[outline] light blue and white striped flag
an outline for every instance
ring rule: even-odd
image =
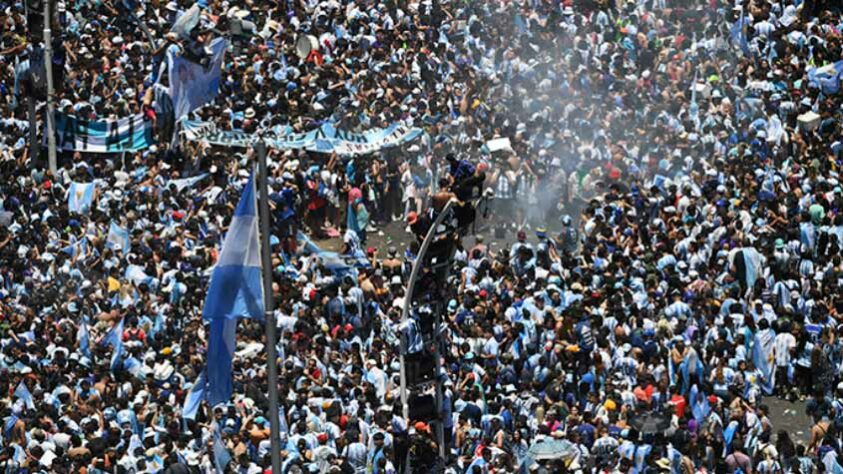
[[[120,322],[113,326],[105,336],[102,340],[103,345],[115,347],[122,342],[122,336],[124,327],[122,318]]]
[[[730,35],[733,45],[737,45],[745,56],[749,56],[750,52],[749,43],[747,37],[747,29],[746,27],[747,23],[743,9],[741,12],[739,19],[730,26]]]
[[[124,274],[124,278],[129,280],[136,285],[144,284],[151,285],[154,279],[154,278],[146,274],[143,267],[139,265],[128,265]]]
[[[96,186],[95,183],[84,183],[72,182],[68,192],[68,211],[83,214],[88,213],[93,203]]]
[[[225,469],[231,460],[231,456],[221,439],[220,430],[219,425],[215,423],[214,431],[213,452],[214,463],[217,472],[225,472]]]
[[[61,249],[61,252],[68,254],[71,258],[82,257],[86,257],[88,253],[88,246],[87,237],[83,237],[77,240],[76,236],[70,235],[70,245]]]
[[[210,333],[208,342],[207,357],[208,400],[211,406],[228,402],[233,392],[232,369],[233,357],[236,345],[236,330],[238,319],[217,318],[210,322]]]
[[[119,323],[112,327],[112,328],[103,340],[103,344],[112,346],[113,350],[110,366],[111,371],[117,371],[121,368],[123,352],[123,341],[122,337],[124,330],[124,321],[122,318]]]
[[[90,335],[87,323],[86,321],[82,321],[79,326],[79,329],[77,334],[77,338],[79,345],[79,350],[82,355],[88,359],[92,359],[90,347]]]
[[[761,387],[765,394],[770,395],[775,391],[775,382],[776,368],[773,362],[773,358],[776,335],[774,331],[769,329],[759,331],[754,335],[751,353],[752,362],[762,375]]]
[[[825,95],[836,95],[840,90],[840,79],[843,72],[843,60],[817,68],[813,67],[806,70],[809,83],[820,88]]]
[[[186,188],[193,187],[197,183],[209,175],[209,173],[203,173],[193,177],[171,180],[167,182],[166,187],[168,189],[175,185],[177,191],[180,192]]]
[[[243,317],[262,320],[264,316],[264,310],[260,246],[254,177],[253,173],[244,189],[223,244],[218,260],[212,272],[210,284],[203,311],[203,318],[208,321],[220,318],[229,319]]]
[[[202,401],[207,397],[207,385],[208,383],[206,371],[203,370],[199,375],[186,398],[182,412],[182,417],[185,419],[195,419],[197,413]]]
[[[35,410],[35,404],[32,395],[23,381],[21,381],[17,387],[14,392],[14,396],[20,399],[26,405],[29,410]]]
[[[119,250],[124,254],[128,254],[131,248],[130,235],[127,229],[120,226],[113,221],[111,221],[108,236],[107,234],[106,243],[107,247],[112,249]]]
[[[203,309],[203,318],[211,323],[207,357],[208,399],[211,405],[227,402],[233,392],[232,377],[232,363],[236,341],[236,327],[238,318],[243,317],[262,320],[264,316],[263,290],[261,273],[260,252],[254,173],[252,173],[244,189],[221,249],[219,258],[212,272],[208,293]]]

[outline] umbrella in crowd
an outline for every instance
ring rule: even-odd
[[[557,459],[569,459],[573,457],[576,449],[571,443],[565,440],[547,439],[543,439],[533,443],[528,450],[529,457],[536,461],[552,460]]]

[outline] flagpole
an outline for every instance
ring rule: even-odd
[[[431,225],[424,239],[416,256],[406,288],[402,309],[401,324],[406,324],[409,319],[409,312],[412,306],[414,287],[428,249],[437,234],[436,230],[444,220],[450,210],[456,203],[456,199],[450,199]],[[438,337],[439,325],[439,314],[437,312],[434,329],[434,336],[436,367],[436,415],[437,425],[436,432],[439,454],[444,463],[446,459],[446,454],[444,446],[444,435],[442,413],[442,383],[439,372],[441,365],[439,358],[439,341]],[[406,368],[405,353],[407,349],[405,339],[402,335],[399,354],[400,374],[400,397],[402,404],[402,415],[409,428],[410,416],[409,410],[407,372]],[[408,450],[404,468],[404,473],[412,472],[410,466],[410,451]]]
[[[37,124],[36,99],[33,94],[35,93],[30,89],[30,94],[28,98],[29,137],[30,150],[32,159],[33,166],[40,166],[40,149],[41,144],[37,137],[38,129]]]
[[[47,95],[46,100],[47,108],[46,129],[48,145],[48,157],[49,169],[55,179],[57,174],[55,130],[53,97],[54,93],[52,66],[52,41],[51,32],[52,20],[50,8],[50,0],[44,0],[44,29],[43,34],[45,47],[44,54],[44,59],[47,87]]]
[[[268,181],[266,144],[262,139],[256,143],[259,171],[258,175],[260,224],[261,236],[261,253],[264,295],[266,344],[267,350],[267,368],[270,430],[272,473],[281,473],[280,447],[280,436],[278,382],[277,352],[276,345],[276,323],[273,305],[272,275],[269,232]]]

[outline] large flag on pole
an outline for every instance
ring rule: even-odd
[[[203,319],[210,321],[220,318],[230,319],[244,317],[262,320],[264,316],[264,309],[260,246],[254,177],[253,173],[244,189],[225,238],[218,260],[212,272],[209,289],[203,310]]]
[[[264,316],[264,307],[261,267],[261,259],[254,172],[246,184],[223,243],[219,258],[212,272],[208,293],[203,310],[203,319],[210,321],[210,333],[207,356],[208,399],[212,405],[228,401],[233,391],[232,380],[232,361],[235,348],[237,318],[244,317],[263,320]]]
[[[236,342],[236,335],[237,319],[216,318],[210,322],[210,336],[208,341],[207,360],[207,372],[208,388],[207,395],[210,405],[214,406],[218,404],[228,402],[233,392],[232,371],[232,365]]]

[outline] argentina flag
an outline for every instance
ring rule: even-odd
[[[263,291],[261,272],[260,248],[254,176],[254,172],[246,185],[231,222],[217,262],[212,272],[209,289],[203,309],[203,319],[209,321],[221,318],[229,319],[244,317],[262,320],[264,316]]]
[[[21,381],[17,387],[14,392],[14,397],[18,398],[26,404],[27,409],[31,410],[35,410],[35,404],[33,398],[24,381]]]
[[[208,383],[206,371],[202,371],[191,388],[185,400],[182,412],[182,418],[191,420],[195,419],[197,413],[200,407],[201,402],[207,398],[207,387]]]
[[[77,339],[79,346],[79,350],[82,355],[87,358],[92,359],[90,347],[90,334],[88,328],[87,321],[83,320],[80,324],[77,334]]]
[[[773,358],[776,333],[770,329],[764,329],[757,332],[754,336],[751,354],[752,362],[762,375],[761,387],[765,394],[770,395],[774,392],[776,370]]]
[[[747,27],[746,29],[747,22],[743,10],[741,10],[741,14],[738,20],[731,25],[730,30],[730,35],[733,45],[737,45],[745,56],[749,56],[750,52],[749,43],[747,37]]]
[[[231,456],[221,438],[219,425],[215,423],[214,426],[213,443],[212,447],[214,463],[217,472],[225,472],[226,468],[231,461]]]
[[[192,187],[206,177],[209,176],[209,173],[203,173],[194,177],[179,179],[171,180],[167,182],[166,188],[169,189],[174,186],[178,193],[182,191],[186,188]]]
[[[237,319],[218,318],[211,321],[207,353],[207,398],[211,406],[228,402],[233,392],[232,369],[233,358],[236,346],[236,335]]]
[[[84,183],[72,182],[68,192],[68,209],[70,212],[74,212],[82,214],[88,213],[93,203],[96,186],[95,183]]]
[[[838,93],[840,89],[840,78],[843,71],[843,60],[817,68],[815,67],[806,69],[809,84],[820,88],[825,95],[834,95]]]
[[[113,326],[103,339],[102,344],[111,346],[113,350],[110,366],[110,370],[113,372],[118,371],[121,367],[122,359],[124,350],[123,345],[124,320],[122,318],[120,322]]]
[[[124,254],[129,253],[131,245],[130,244],[130,236],[128,230],[118,225],[113,221],[110,224],[109,232],[106,239],[106,244],[109,249],[119,250]]]
[[[232,364],[236,341],[236,327],[238,318],[243,317],[262,320],[264,316],[263,292],[261,271],[260,248],[254,176],[253,172],[244,189],[221,249],[219,258],[212,272],[209,290],[203,309],[203,318],[210,323],[207,357],[208,399],[211,405],[228,401],[233,391],[232,378]]]
[[[75,236],[71,235],[70,238],[70,245],[67,246],[61,249],[61,251],[71,256],[71,258],[81,257],[83,258],[88,255],[88,240],[86,236],[78,240]]]

